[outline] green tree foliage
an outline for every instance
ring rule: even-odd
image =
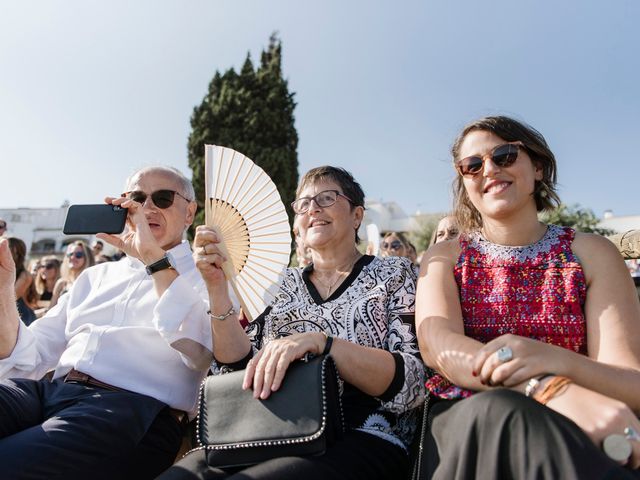
[[[573,228],[578,231],[584,232],[595,233],[602,235],[610,235],[614,233],[613,230],[597,227],[599,220],[595,215],[593,211],[576,204],[569,206],[562,204],[551,212],[543,212],[540,216],[541,221],[562,226],[568,226]]]
[[[282,44],[274,33],[270,39],[268,48],[262,52],[259,67],[255,69],[249,53],[239,74],[230,68],[223,74],[216,72],[201,104],[195,107],[191,119],[192,130],[188,140],[188,151],[189,165],[193,173],[192,179],[200,209],[196,217],[195,225],[204,223],[204,201],[205,197],[204,174],[204,144],[213,144],[225,146],[241,152],[265,170],[277,186],[290,218],[292,214],[289,205],[294,199],[298,176],[297,144],[298,136],[294,124],[295,94],[288,91],[288,83],[282,76]]]
[[[431,239],[434,232],[437,227],[438,222],[442,215],[439,214],[435,215],[423,215],[417,220],[418,228],[413,231],[408,233],[408,238],[416,248],[417,253],[427,250],[430,244]]]

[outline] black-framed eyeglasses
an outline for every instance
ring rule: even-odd
[[[482,156],[470,156],[456,161],[455,166],[461,176],[475,176],[483,171],[485,160],[490,159],[497,167],[504,168],[511,166],[517,160],[518,154],[520,148],[526,148],[520,143],[506,143],[495,147],[488,153]]]
[[[395,241],[388,242],[384,241],[381,245],[383,250],[388,250],[392,249],[394,250],[398,250],[403,247],[403,246],[402,242],[398,240],[393,240]]]
[[[85,255],[83,251],[76,251],[74,252],[70,252],[66,253],[66,256],[69,258],[76,257],[74,258],[78,259],[84,258]]]
[[[313,200],[319,207],[325,208],[335,204],[339,196],[343,197],[351,203],[353,204],[353,201],[347,196],[336,190],[325,190],[311,197],[302,197],[297,199],[293,202],[291,204],[293,211],[297,214],[305,214],[309,209]]]
[[[145,203],[146,199],[150,196],[154,205],[161,209],[166,209],[172,206],[175,199],[175,195],[177,195],[188,202],[192,201],[177,191],[165,189],[161,189],[148,194],[142,191],[132,191],[123,193],[121,196],[126,197],[141,204]]]

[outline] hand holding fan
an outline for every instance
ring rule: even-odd
[[[291,235],[288,217],[276,186],[268,175],[249,158],[229,148],[211,145],[205,145],[205,224],[214,229],[221,240],[219,248],[227,260],[222,267],[225,274],[236,294],[247,317],[251,321],[267,307],[278,291],[284,269],[288,265],[291,248]]]

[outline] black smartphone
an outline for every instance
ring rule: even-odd
[[[119,206],[106,204],[79,204],[77,205],[71,205],[68,209],[63,229],[63,233],[67,235],[72,234],[89,234],[102,233],[117,234],[122,232],[125,226],[128,210]]]

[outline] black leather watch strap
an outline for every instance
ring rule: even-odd
[[[146,271],[149,276],[157,272],[167,269],[173,269],[174,267],[169,259],[167,255],[164,255],[161,259],[146,266]]]

